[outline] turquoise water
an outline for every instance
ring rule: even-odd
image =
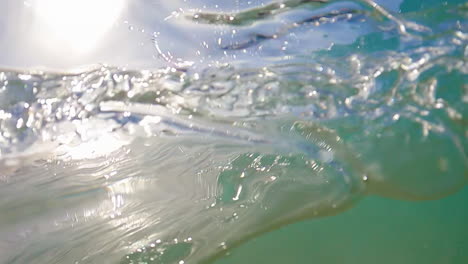
[[[467,4],[463,1],[291,1],[270,1],[190,1],[153,5],[137,1],[126,8],[139,16],[124,15],[123,22],[114,24],[116,32],[123,24],[128,35],[138,39],[137,46],[118,46],[100,50],[93,63],[111,63],[87,66],[85,56],[72,60],[73,52],[67,49],[70,35],[56,36],[57,55],[69,52],[71,62],[50,62],[44,49],[29,62],[33,65],[44,59],[45,70],[8,55],[1,56],[0,87],[0,263],[390,263],[464,263],[468,261],[467,160],[468,49]],[[150,41],[152,55],[140,64],[140,50],[146,50]],[[89,36],[75,24],[65,22],[79,36]],[[79,64],[80,69],[65,67],[61,63]],[[89,42],[80,43],[80,49],[89,48]],[[148,40],[142,45],[138,42],[143,35]]]
[[[337,216],[298,223],[270,233],[255,239],[230,252],[230,255],[214,263],[347,263],[465,263],[468,258],[468,231],[464,226],[468,219],[468,215],[464,203],[468,197],[468,191],[465,189],[456,194],[439,200],[412,203],[375,197],[367,197],[352,209]]]

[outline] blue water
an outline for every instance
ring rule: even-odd
[[[463,1],[237,1],[113,2],[72,2],[65,6],[51,0],[4,3],[5,14],[0,21],[1,36],[0,75],[0,263],[397,263],[464,263],[468,261],[467,164],[468,65],[467,4]]]

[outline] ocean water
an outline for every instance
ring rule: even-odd
[[[156,1],[69,1],[67,6],[56,0],[33,0],[20,3],[5,0],[0,27],[1,41],[0,69],[0,263],[413,263],[468,263],[467,157],[468,115],[468,4],[464,1],[370,1],[320,1],[294,0],[218,1],[200,0],[163,3]]]

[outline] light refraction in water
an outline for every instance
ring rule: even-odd
[[[295,221],[337,214],[350,207],[362,197],[369,194],[408,200],[439,199],[460,190],[467,183],[467,113],[468,93],[467,78],[468,34],[466,20],[468,6],[462,2],[396,15],[369,0],[361,1],[296,1],[255,3],[232,12],[219,13],[200,10],[173,14],[168,21],[213,32],[212,37],[199,42],[211,52],[198,61],[177,60],[155,37],[155,51],[170,66],[157,70],[131,70],[101,65],[78,73],[63,73],[3,70],[0,79],[0,263],[196,263],[212,261],[246,240]],[[325,47],[314,45],[318,31],[322,39],[333,38],[332,44]],[[345,31],[357,38],[339,38]]]

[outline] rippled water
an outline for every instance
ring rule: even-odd
[[[356,1],[259,1],[231,3],[217,9],[210,6],[183,12],[169,9],[168,25],[179,26],[198,32],[194,38],[204,50],[184,58],[185,47],[165,46],[164,33],[154,33],[154,52],[165,65],[159,69],[137,70],[101,65],[73,72],[2,70],[0,74],[0,263],[210,263],[252,238],[294,222],[339,214],[355,206],[364,196],[373,195],[402,200],[428,200],[444,198],[464,188],[467,181],[468,43],[467,4],[462,1],[412,3],[402,2],[399,14],[369,0]]]

